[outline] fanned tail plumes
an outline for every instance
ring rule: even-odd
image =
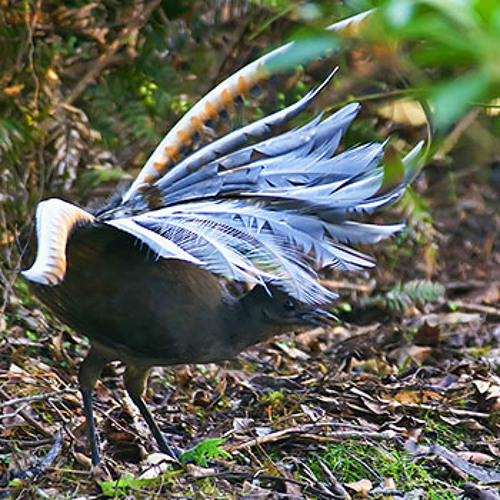
[[[147,192],[151,186],[181,160],[192,145],[193,139],[202,129],[204,124],[217,118],[219,114],[232,107],[238,98],[244,98],[254,88],[275,74],[295,69],[298,65],[307,63],[331,52],[332,47],[330,43],[320,44],[315,48],[308,46],[306,50],[301,50],[294,41],[273,50],[242,68],[219,84],[195,104],[171,129],[157,147],[127,191],[123,195],[121,200],[123,205],[134,204],[140,196]],[[368,10],[328,26],[326,30],[348,38],[355,34],[374,10]],[[308,95],[301,101],[304,107],[315,95]],[[266,123],[258,123],[256,128],[265,133]],[[230,144],[233,140],[232,146],[237,147],[235,137],[231,136],[225,144]],[[259,136],[259,132],[255,129],[247,131],[251,135]],[[289,118],[278,115],[276,119],[284,121]],[[197,167],[193,162],[189,168],[193,169]],[[289,112],[294,113],[293,108],[289,108]],[[297,109],[302,105],[297,102]]]
[[[204,268],[227,279],[278,287],[302,302],[310,304],[330,303],[337,296],[317,282],[317,272],[324,268],[355,270],[374,266],[373,260],[349,246],[358,243],[374,243],[402,229],[403,224],[381,226],[358,221],[361,216],[396,201],[417,172],[422,144],[417,145],[402,161],[404,172],[399,182],[389,187],[384,181],[383,153],[385,144],[373,143],[361,145],[335,155],[344,132],[360,110],[359,104],[351,103],[325,119],[319,115],[304,126],[281,133],[282,128],[306,108],[331,79],[335,71],[318,87],[290,106],[232,132],[189,154],[192,139],[208,120],[213,118],[237,97],[246,95],[252,87],[280,70],[288,69],[295,45],[291,43],[273,51],[235,73],[200,100],[172,129],[158,146],[128,190],[108,206],[91,215],[72,205],[58,200],[47,200],[37,216],[39,247],[35,265],[24,273],[30,280],[57,286],[64,279],[65,267],[64,251],[69,233],[78,221],[108,225],[132,235],[155,252],[158,258],[182,260]],[[328,27],[338,32],[356,30],[368,12]],[[54,220],[65,222],[56,228]]]
[[[330,79],[331,74],[323,85],[309,93],[292,106],[233,132],[192,153],[152,184],[159,206],[156,210],[148,210],[145,202],[148,196],[131,198],[125,205],[134,213],[130,216],[110,217],[104,213],[101,217],[105,223],[131,234],[150,247],[160,257],[190,261],[228,279],[277,286],[304,303],[319,304],[330,302],[337,296],[317,282],[317,271],[327,267],[345,270],[355,270],[373,266],[374,261],[348,246],[354,243],[374,243],[402,229],[402,224],[380,226],[352,220],[356,216],[371,212],[398,199],[416,173],[421,143],[403,160],[404,172],[401,182],[391,189],[384,190],[384,169],[381,165],[385,145],[377,143],[361,145],[335,155],[343,133],[359,111],[359,104],[349,104],[326,119],[319,116],[303,126],[261,141],[257,140],[280,127],[305,108]],[[251,139],[258,142],[246,146]]]

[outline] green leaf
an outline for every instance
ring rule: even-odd
[[[207,460],[213,460],[221,457],[231,459],[231,455],[220,447],[225,441],[224,439],[214,438],[210,439],[207,439],[200,443],[192,449],[185,452],[179,457],[182,462],[193,461],[198,465],[207,466]]]
[[[489,80],[483,72],[475,71],[459,77],[452,81],[448,81],[440,85],[430,96],[430,102],[434,112],[434,121],[435,125],[438,129],[442,129],[446,128],[461,117],[472,106],[474,101],[478,101],[485,97],[486,92],[488,88]]]
[[[339,41],[335,35],[330,33],[321,33],[319,34],[310,34],[304,37],[294,41],[292,45],[286,50],[269,60],[266,64],[266,68],[273,74],[293,70],[302,65],[324,56],[329,52],[338,50],[340,45]]]
[[[415,2],[412,0],[393,0],[389,2],[386,8],[386,19],[389,24],[396,28],[399,28],[407,25],[413,16],[415,11]]]
[[[132,498],[131,493],[146,488],[171,483],[172,476],[178,473],[174,472],[167,472],[154,478],[135,478],[129,473],[128,473],[114,481],[103,481],[99,483],[101,489],[104,496],[107,497],[117,498],[124,497]]]

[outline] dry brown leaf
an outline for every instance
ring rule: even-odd
[[[500,386],[498,385],[493,385],[495,386],[491,386],[488,391],[488,398],[500,398]]]
[[[491,484],[500,482],[500,471],[488,467],[484,467],[480,465],[476,465],[464,459],[456,452],[436,443],[429,446],[420,445],[415,441],[409,440],[405,443],[405,447],[410,454],[414,456],[428,456],[435,455],[439,462],[451,470],[460,477],[467,479],[468,474],[469,475],[486,484]]]
[[[244,430],[251,428],[255,423],[254,419],[251,418],[237,417],[233,419],[233,430],[237,431]]]
[[[286,354],[291,359],[304,361],[309,359],[311,357],[307,353],[295,347],[289,345],[283,342],[277,342],[273,343]]]
[[[18,95],[24,88],[24,84],[19,84],[17,85],[13,85],[9,87],[7,87],[3,89],[3,93],[8,96],[11,97]]]
[[[73,452],[73,455],[77,463],[87,468],[91,466],[91,461],[90,457],[79,452]]]
[[[463,452],[456,452],[460,457],[472,463],[477,464],[489,463],[495,460],[495,458],[491,456],[484,453],[478,452],[474,452],[467,451]]]
[[[379,404],[369,400],[365,399],[363,399],[363,404],[370,410],[375,414],[379,415],[388,414],[388,411],[385,409]]]
[[[425,403],[431,400],[441,400],[442,396],[434,392],[418,390],[402,390],[397,392],[394,396],[382,395],[381,399],[385,401],[396,401],[403,404],[410,403]]]
[[[444,422],[450,425],[455,426],[459,425],[465,428],[473,430],[481,430],[485,428],[477,420],[471,419],[462,419],[450,416],[446,416],[440,415],[440,419]]]
[[[497,488],[493,489],[488,488],[484,487],[480,487],[474,484],[470,483],[463,483],[462,488],[466,498],[477,500],[500,500],[500,492]]]
[[[500,288],[498,283],[492,283],[487,286],[480,288],[465,297],[472,302],[477,302],[485,304],[489,304],[494,305],[499,302],[500,298]]]
[[[487,447],[492,456],[499,457],[500,455],[500,447],[495,445],[491,443],[487,443],[486,447]]]
[[[272,498],[272,491],[268,489],[262,487],[249,481],[245,480],[242,487],[244,494],[244,498],[253,499],[265,499]]]
[[[407,356],[411,359],[416,363],[420,365],[429,357],[433,350],[433,348],[431,347],[412,345],[407,348]]]
[[[168,471],[174,459],[168,455],[161,453],[150,453],[141,463],[141,467],[144,466],[143,472],[139,475],[139,479],[153,479],[160,476]]]
[[[316,407],[312,407],[308,405],[304,404],[301,404],[300,407],[306,416],[307,415],[312,422],[316,422],[320,420],[325,414],[325,412],[322,408]]]
[[[427,123],[427,117],[421,105],[418,101],[407,99],[403,99],[399,100],[396,100],[376,106],[377,113],[384,118],[389,119],[397,123],[414,126],[421,126]]]
[[[373,488],[372,482],[366,479],[362,479],[360,480],[355,482],[349,483],[345,483],[344,486],[358,493],[360,493],[366,496],[368,496],[369,493]]]
[[[193,377],[193,373],[191,367],[188,365],[184,365],[174,369],[174,383],[176,386],[185,387],[190,383]]]
[[[197,479],[212,476],[216,473],[216,470],[212,468],[208,468],[199,466],[192,464],[187,464],[187,472],[192,476]]]
[[[473,384],[476,388],[480,394],[482,394],[486,393],[491,386],[491,382],[482,380],[475,380],[474,379]]]
[[[13,380],[14,379],[18,379],[22,380],[25,385],[36,385],[38,382],[35,377],[32,377],[28,372],[24,370],[19,366],[14,363],[11,363],[8,371],[9,375],[9,379]]]
[[[15,325],[11,327],[9,335],[10,339],[18,339],[23,338],[25,337],[24,330],[21,326]]]
[[[433,313],[421,316],[418,320],[419,325],[425,322],[432,326],[443,325],[452,325],[473,323],[482,321],[482,315],[475,313],[465,313],[456,311],[458,312],[446,313]]]
[[[306,331],[299,334],[295,337],[296,341],[303,346],[309,348],[318,341],[318,338],[325,333],[325,329],[323,327],[314,328]]]
[[[438,345],[440,340],[441,332],[441,325],[431,324],[425,321],[418,330],[417,334],[415,336],[414,341],[416,345],[423,346],[430,346],[434,347]]]

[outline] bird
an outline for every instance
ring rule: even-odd
[[[402,159],[403,172],[400,181],[387,186],[382,163],[385,143],[365,143],[336,154],[343,133],[359,111],[361,105],[351,102],[326,118],[321,114],[299,127],[282,132],[283,127],[306,108],[333,78],[335,70],[319,85],[290,106],[248,124],[195,150],[189,150],[195,133],[239,96],[243,97],[255,85],[269,77],[269,64],[282,49],[278,49],[237,71],[199,101],[167,134],[128,189],[118,193],[102,206],[92,211],[54,197],[38,203],[35,219],[36,255],[33,264],[22,272],[35,295],[65,323],[90,339],[90,350],[80,367],[78,376],[94,467],[102,463],[92,407],[92,391],[103,369],[109,362],[119,360],[125,364],[124,387],[147,423],[161,451],[175,457],[177,453],[168,443],[143,400],[147,377],[150,367],[215,362],[233,357],[246,348],[301,325],[333,320],[328,308],[338,296],[319,282],[319,272],[326,268],[350,271],[373,267],[375,261],[350,246],[354,243],[373,244],[402,230],[405,224],[374,225],[359,219],[397,201],[419,170],[421,142]],[[251,290],[237,295],[231,290],[230,283],[245,283]]]

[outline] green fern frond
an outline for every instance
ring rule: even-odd
[[[433,282],[428,280],[414,280],[406,283],[399,283],[383,294],[376,295],[362,300],[362,305],[375,305],[398,312],[402,312],[415,305],[423,305],[427,303],[433,303],[438,301],[445,293],[445,287],[440,283]]]
[[[206,439],[194,447],[194,448],[183,453],[179,459],[183,462],[193,461],[198,465],[207,466],[207,460],[211,460],[219,458],[231,458],[231,456],[228,452],[221,448],[221,445],[226,441],[223,439],[214,438],[210,439]]]

